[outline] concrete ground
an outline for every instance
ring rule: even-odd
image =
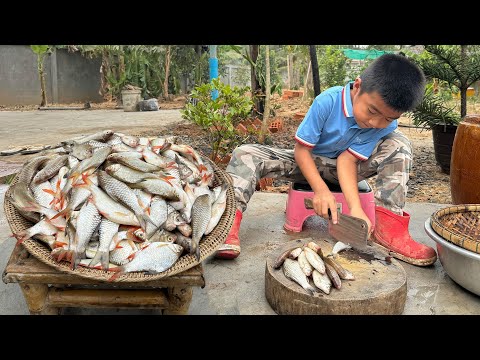
[[[285,242],[306,237],[318,238],[325,234],[324,224],[313,217],[307,220],[301,233],[286,233],[283,229],[286,194],[256,192],[245,213],[240,232],[242,253],[237,259],[229,261],[207,258],[204,263],[206,287],[195,288],[189,314],[250,314],[254,315],[275,314],[265,298],[265,260],[269,250]],[[125,112],[121,110],[82,110],[78,111],[56,111],[0,112],[0,150],[19,145],[57,144],[61,141],[108,128],[121,132],[129,133],[171,126],[183,121],[178,110],[164,110],[153,112]],[[480,314],[480,298],[454,283],[444,271],[439,260],[432,267],[422,268],[400,262],[406,271],[408,291],[404,314]],[[3,177],[15,171],[28,156],[17,155],[13,157],[0,157],[0,270],[3,272],[16,240],[10,237],[10,230],[3,212],[4,194],[8,185],[1,185]],[[449,205],[425,203],[408,203],[405,210],[411,214],[410,233],[418,241],[435,247],[435,242],[428,237],[423,228],[425,220],[438,209]],[[0,281],[0,315],[7,314],[15,315],[28,314],[28,309],[18,284],[5,284]],[[111,310],[67,309],[66,314],[159,314],[157,310]]]
[[[240,232],[242,249],[242,254],[235,260],[220,260],[210,257],[205,260],[204,264],[206,286],[202,288],[195,288],[189,311],[190,315],[235,315],[266,315],[275,314],[265,297],[265,260],[269,250],[282,243],[297,239],[309,237],[316,239],[325,235],[325,226],[320,218],[311,217],[306,222],[301,233],[286,233],[283,229],[286,194],[257,192],[252,198],[243,219]],[[407,274],[407,299],[403,314],[408,315],[459,314],[480,314],[480,298],[464,289],[451,280],[444,270],[438,259],[432,267],[416,267],[400,261]],[[410,233],[418,241],[435,247],[435,242],[428,237],[423,229],[424,222],[434,212],[447,204],[412,203],[407,205],[405,210],[411,214]],[[8,314],[15,315],[28,314],[28,309],[18,284],[5,284],[0,281],[0,314]],[[7,235],[11,233],[1,208],[0,213],[0,270],[4,269],[15,243],[14,239]],[[66,309],[64,314],[159,314],[159,311],[149,310]],[[3,205],[3,196],[8,186],[0,184],[0,201]]]

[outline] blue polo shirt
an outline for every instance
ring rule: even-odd
[[[345,87],[339,86],[333,87],[326,90],[316,97],[297,130],[295,137],[296,141],[305,146],[313,149],[311,153],[331,158],[337,158],[340,154],[346,150],[359,159],[364,161],[369,158],[379,140],[393,131],[397,128],[397,120],[394,120],[387,128],[381,129],[366,128],[362,129],[356,123],[353,114],[353,107],[350,94],[350,82]]]

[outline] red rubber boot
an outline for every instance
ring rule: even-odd
[[[239,256],[241,251],[240,247],[239,232],[240,223],[243,215],[241,211],[237,208],[234,221],[231,229],[224,243],[219,248],[215,254],[215,258],[226,259],[233,259]]]
[[[375,211],[376,223],[373,235],[374,241],[388,250],[393,257],[414,265],[421,266],[427,266],[432,264],[436,261],[437,257],[435,250],[430,247],[414,241],[410,235],[408,229],[410,218],[409,213],[403,212],[403,216],[398,215],[380,206],[376,206]]]

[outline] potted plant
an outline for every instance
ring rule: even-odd
[[[414,125],[420,127],[432,130],[433,141],[435,158],[437,163],[441,168],[443,172],[449,174],[451,158],[452,148],[458,124],[461,120],[460,115],[455,109],[455,105],[451,107],[446,106],[444,100],[434,94],[432,87],[428,86],[422,103],[414,110],[407,115],[413,119]]]
[[[413,60],[420,66],[429,80],[438,81],[453,90],[458,90],[460,94],[460,104],[454,103],[450,106],[431,88],[427,89],[423,102],[413,111],[409,114],[415,125],[431,129],[434,143],[435,157],[443,172],[450,173],[450,165],[453,142],[458,124],[467,113],[467,90],[472,84],[480,79],[480,47],[463,45],[424,45],[425,50],[422,54],[414,56]]]

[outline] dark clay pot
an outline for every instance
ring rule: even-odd
[[[457,125],[436,125],[432,127],[434,151],[436,161],[440,166],[443,173],[449,174],[450,172],[451,156],[453,144],[457,128]]]

